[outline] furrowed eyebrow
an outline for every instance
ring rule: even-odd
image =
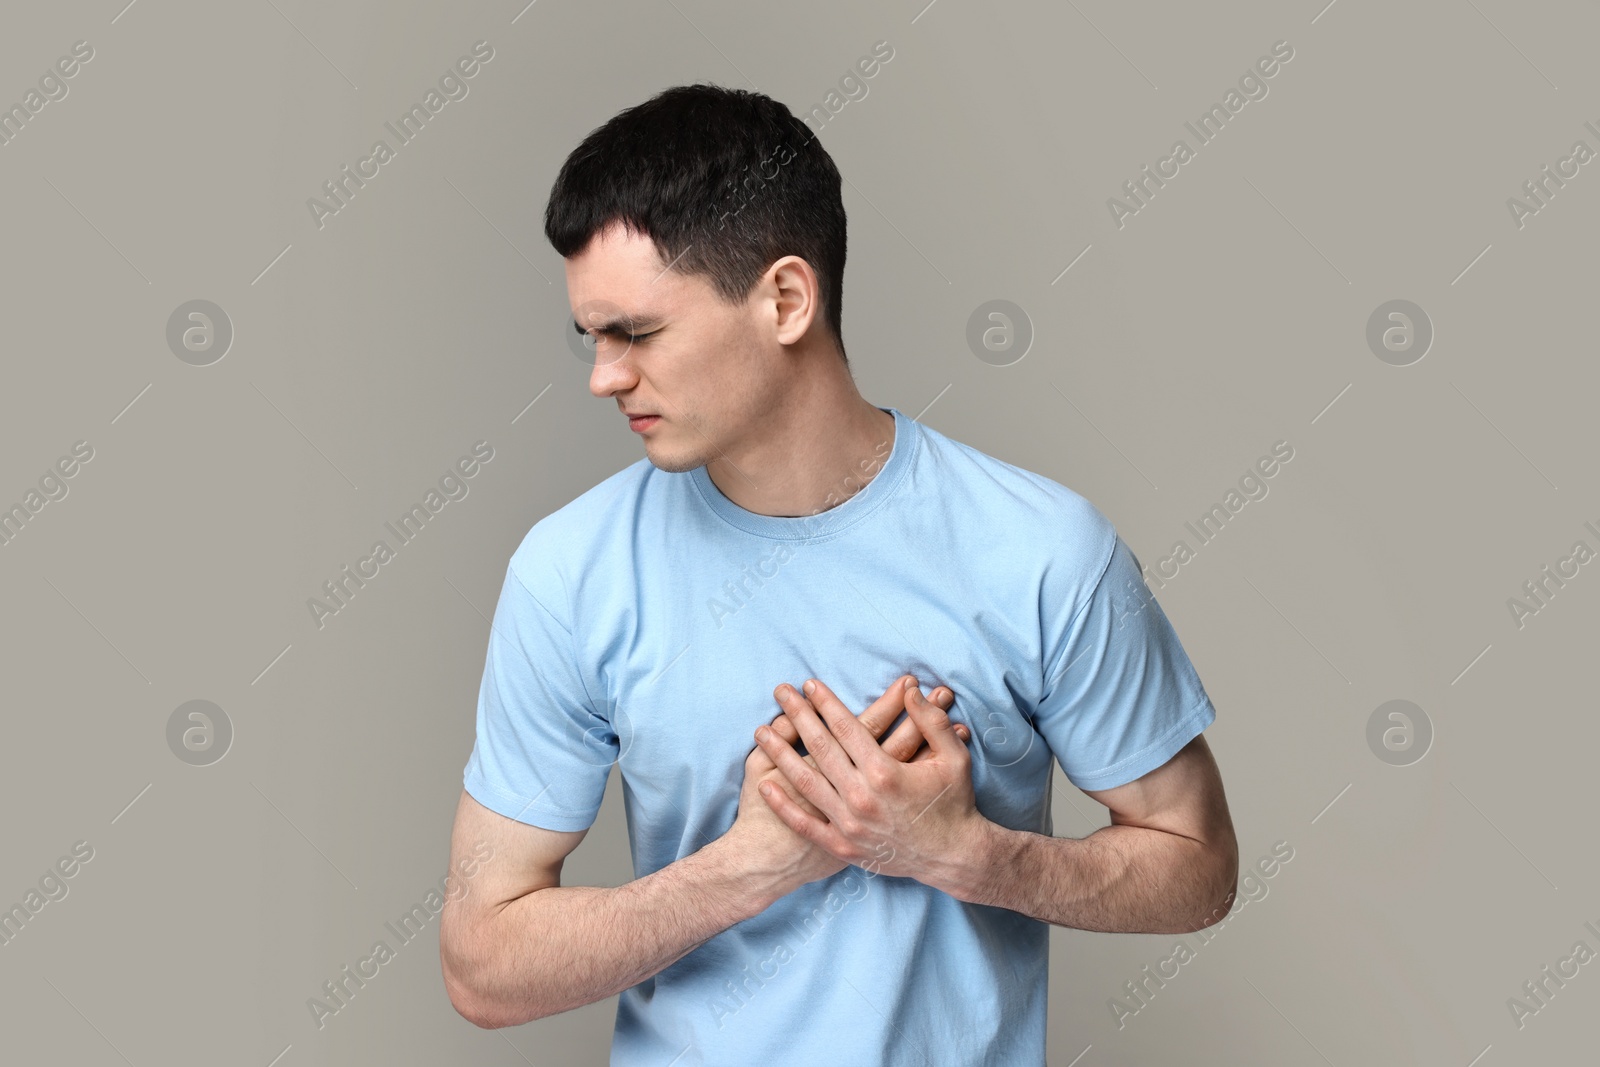
[[[573,325],[577,334],[585,336],[591,332],[610,335],[627,334],[635,335],[648,332],[657,327],[664,321],[664,316],[656,313],[650,313],[637,316],[623,316],[586,328],[574,319]]]

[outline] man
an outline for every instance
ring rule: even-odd
[[[452,842],[452,870],[486,843],[494,850],[441,919],[441,960],[451,1003],[479,1027],[516,1025],[620,993],[611,1064],[1043,1064],[1049,923],[1101,931],[1192,932],[1226,915],[1236,885],[1237,849],[1217,768],[1201,734],[1216,712],[1131,552],[1099,510],[1063,485],[990,457],[859,395],[840,338],[845,219],[834,162],[786,107],[759,94],[698,85],[670,89],[600,126],[569,156],[553,186],[544,229],[564,261],[576,329],[595,343],[590,392],[616,402],[647,455],[536,523],[512,556],[496,612]],[[595,820],[612,762],[620,763],[635,880],[614,888],[560,885],[561,865]],[[1081,841],[1051,837],[1051,763],[1111,811],[1111,824]]]

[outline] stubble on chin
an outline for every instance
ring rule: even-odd
[[[689,439],[686,448],[681,440],[671,451],[662,447],[662,441],[645,441],[647,457],[660,470],[670,473],[683,473],[705,466],[720,454],[719,450],[696,425],[691,422],[687,427],[680,425],[681,436]],[[674,419],[681,423],[690,421],[680,413]]]
[[[692,453],[676,452],[662,454],[657,452],[653,452],[647,442],[646,447],[647,457],[656,468],[666,473],[684,473],[705,465],[707,461],[704,457]]]
[[[666,459],[658,459],[654,457],[648,457],[656,468],[667,473],[682,473],[690,471],[704,465],[702,461],[691,459],[674,458]]]

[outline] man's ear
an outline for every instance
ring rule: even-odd
[[[775,314],[776,340],[782,344],[789,345],[798,342],[808,331],[820,312],[820,289],[815,272],[805,260],[797,256],[790,255],[780,258],[769,268],[764,280],[774,304]]]

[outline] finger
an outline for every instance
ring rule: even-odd
[[[768,782],[759,787],[758,791],[775,814],[795,833],[839,858],[839,853],[851,847],[848,841],[829,823],[802,810],[786,790],[774,783]]]
[[[746,758],[744,766],[744,776],[746,781],[758,778],[776,768],[770,758],[760,745],[756,744]]]
[[[911,675],[900,676],[886,692],[857,718],[876,736],[881,735],[883,726],[898,716],[903,708],[906,686],[916,683]],[[892,758],[904,762],[930,752],[915,721],[907,716],[881,743],[882,750]],[[799,741],[799,733],[785,711],[776,716],[769,724],[791,747]],[[930,694],[932,701],[948,711],[954,700],[954,693],[941,685]],[[955,728],[962,743],[970,743],[971,732],[965,724],[957,723]]]
[[[828,821],[824,814],[807,800],[797,794],[780,773],[769,773],[755,783],[759,793],[764,783],[769,783],[781,789],[787,798],[805,812],[823,822]]]
[[[891,684],[882,695],[864,710],[858,718],[861,723],[874,738],[881,738],[886,730],[904,710],[904,700],[905,684],[916,679],[909,675],[902,675]]]
[[[840,752],[830,761],[829,738],[816,738],[823,751],[813,745],[812,738],[803,722],[795,722],[809,751],[818,756],[818,762],[835,782],[842,782],[845,772],[885,758],[876,738],[863,727],[856,716],[832,690],[818,679],[812,677],[803,686],[810,705],[831,735]],[[851,765],[847,768],[837,759],[838,754],[847,757]]]
[[[830,772],[814,748],[811,757],[817,761],[815,765],[799,755],[794,748],[769,729],[757,729],[757,742],[799,795],[808,800],[831,820],[843,812],[845,806],[836,790]],[[809,714],[816,730],[827,733],[827,728],[808,706],[804,714]],[[852,766],[850,773],[856,773]]]
[[[918,751],[924,740],[922,733],[914,720],[908,716],[891,733],[882,746],[884,751],[892,757],[903,762],[910,758]],[[942,686],[936,689],[932,695],[935,702],[947,710],[954,701],[954,694],[948,689]],[[903,699],[907,688],[916,684],[916,679],[908,676],[902,685],[901,693]]]
[[[761,744],[757,742],[747,756],[745,764],[745,775],[747,780],[758,779],[776,770],[776,765]],[[767,725],[792,748],[798,737],[797,732],[785,713],[781,713]],[[809,811],[817,811],[804,798],[796,798],[801,805]],[[814,758],[807,754],[802,757],[814,767]]]
[[[768,725],[786,742],[792,746],[799,740],[799,733],[785,712],[780,712]]]
[[[809,755],[814,757],[821,774],[833,787],[848,791],[861,783],[858,762],[887,761],[875,740],[830,690],[814,677],[805,684],[813,690],[810,698],[786,683],[775,689],[775,695],[798,731]],[[826,719],[818,709],[819,703],[828,708]],[[777,756],[769,748],[769,753],[777,763]],[[833,810],[823,807],[832,816]]]
[[[955,733],[954,724],[945,711],[926,699],[916,687],[907,690],[906,698],[908,712],[918,724],[935,755],[942,758],[960,758],[966,754],[965,746]]]
[[[929,746],[924,743],[909,762],[916,762],[933,758],[936,752]],[[956,723],[953,728],[963,745],[970,744],[970,730],[963,723]]]

